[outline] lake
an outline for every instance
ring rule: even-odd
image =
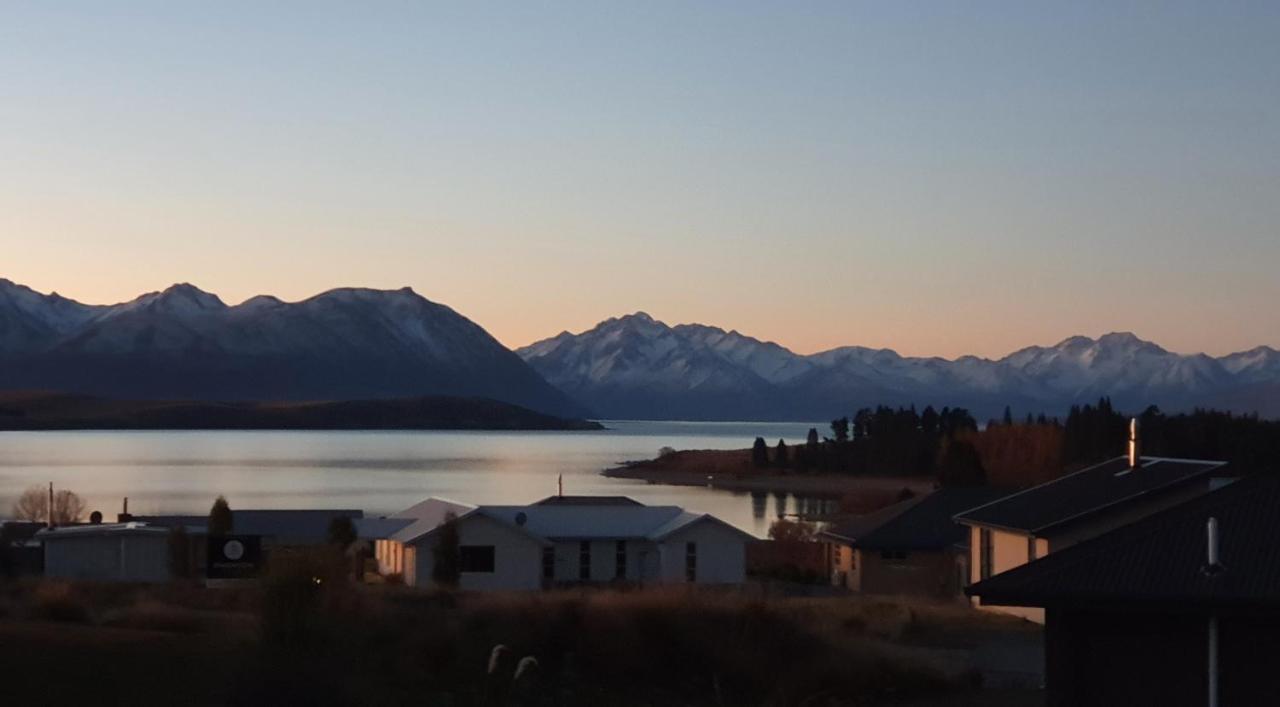
[[[472,431],[334,432],[328,431],[0,432],[0,517],[8,516],[14,500],[26,487],[50,483],[75,491],[111,520],[127,495],[132,513],[206,513],[217,494],[225,495],[233,508],[351,508],[375,515],[398,511],[432,495],[473,503],[527,503],[556,493],[557,476],[562,474],[566,495],[619,494],[650,504],[674,504],[712,514],[762,537],[773,517],[823,502],[780,494],[733,492],[696,487],[674,487],[600,476],[600,470],[627,461],[654,457],[664,445],[679,449],[731,449],[748,447],[757,435],[774,444],[781,438],[792,444],[803,441],[809,428],[826,426],[806,423],[730,423],[605,421],[608,430],[585,432],[488,432]]]

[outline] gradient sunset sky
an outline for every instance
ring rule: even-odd
[[[511,347],[639,309],[667,321],[717,324],[809,352],[846,344],[890,347],[910,355],[1001,355],[1026,345],[1126,329],[1178,351],[1220,354],[1280,340],[1280,3],[758,3],[692,3],[133,3],[15,2],[0,6],[0,277],[89,302],[115,302],[186,280],[235,303],[261,292],[296,300],[336,286],[410,287],[469,316]]]

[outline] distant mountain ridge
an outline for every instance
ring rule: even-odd
[[[332,290],[293,304],[263,295],[234,306],[189,284],[180,284],[117,305],[87,305],[0,279],[0,390],[50,390],[116,398],[260,401],[354,400],[435,396],[484,397],[559,416],[582,417],[587,411],[551,385],[482,328],[446,306],[429,301],[407,288],[391,291],[352,288]]]
[[[966,356],[955,359],[903,357],[891,350],[849,346],[810,355],[799,355],[777,344],[719,328],[695,324],[669,326],[642,312],[607,320],[580,335],[565,332],[516,351],[551,383],[607,417],[652,419],[763,419],[818,420],[851,413],[857,407],[880,404],[966,406],[982,417],[999,415],[1007,404],[1019,413],[1064,414],[1071,404],[1093,402],[1105,394],[1121,409],[1137,410],[1154,403],[1169,411],[1203,405],[1280,417],[1280,404],[1273,392],[1280,387],[1280,352],[1265,346],[1219,358],[1173,353],[1129,333],[1112,333],[1093,339],[1077,335],[1052,346],[1030,346],[997,360]]]

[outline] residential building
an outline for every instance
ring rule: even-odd
[[[1199,496],[1225,482],[1226,462],[1139,456],[1136,420],[1131,429],[1130,453],[957,514],[955,520],[968,528],[970,581],[975,583]],[[1043,611],[1035,608],[1003,607],[977,599],[974,604],[1043,622]]]
[[[968,575],[968,531],[952,519],[958,512],[981,505],[1007,494],[1005,490],[987,487],[957,487],[940,489],[899,502],[878,511],[836,524],[819,534],[831,553],[831,580],[834,585],[863,593],[920,595],[940,598],[961,597]]]
[[[1049,707],[1098,707],[1120,705],[1203,706],[1280,705],[1280,684],[1275,675],[1280,653],[1280,479],[1245,479],[977,583],[967,591],[985,604],[1038,608],[1045,611],[1046,688]]]
[[[530,590],[559,585],[623,583],[628,584],[674,583],[737,584],[745,580],[745,543],[753,539],[750,535],[710,515],[691,513],[674,506],[646,506],[626,497],[552,497],[527,506],[501,505],[474,506],[432,498],[391,517],[361,520],[357,525],[362,538],[374,539],[380,574],[400,576],[407,585],[430,586],[441,525],[452,515],[459,535],[460,588],[471,590]]]

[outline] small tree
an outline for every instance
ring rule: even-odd
[[[834,439],[838,443],[843,444],[849,440],[849,419],[845,417],[831,421],[831,427]]]
[[[350,517],[344,516],[337,516],[330,521],[327,531],[327,537],[329,544],[336,546],[339,550],[344,551],[357,540],[357,531]]]
[[[752,463],[755,467],[760,468],[767,467],[769,463],[768,452],[768,445],[762,437],[757,437],[754,442],[752,450]]]
[[[786,469],[789,465],[789,452],[784,440],[780,438],[775,449],[774,462],[775,466]]]
[[[665,458],[675,454],[676,450],[672,447],[668,446],[664,446],[659,449],[658,455],[659,459]]]
[[[229,535],[233,530],[233,514],[227,501],[224,496],[219,495],[212,506],[208,518],[208,535],[213,536]]]
[[[806,542],[814,540],[816,531],[814,524],[802,521],[779,518],[771,524],[768,533],[769,539],[777,541],[800,542]]]
[[[77,522],[82,518],[87,507],[87,503],[75,493],[65,489],[57,491],[54,495],[52,517],[50,517],[48,489],[40,486],[34,486],[25,490],[13,506],[13,514],[16,519],[30,521],[50,521],[55,525],[64,525]]]
[[[456,587],[460,578],[460,540],[457,524],[456,514],[449,512],[440,526],[436,544],[433,548],[433,559],[432,578],[437,584],[448,587]]]
[[[810,451],[815,451],[819,444],[819,436],[816,428],[810,428],[807,434],[806,445]]]
[[[973,444],[964,440],[950,439],[944,443],[938,464],[938,481],[944,487],[955,486],[980,486],[986,483],[986,473],[979,454]]]

